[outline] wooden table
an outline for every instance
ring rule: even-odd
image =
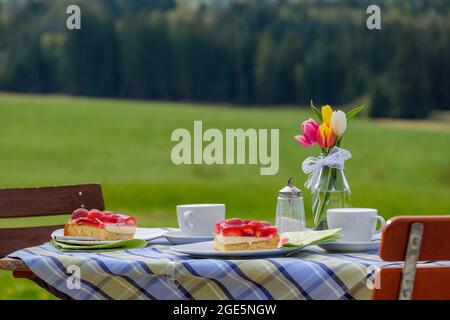
[[[28,279],[32,281],[42,288],[46,290],[57,297],[61,299],[70,300],[71,298],[53,287],[49,285],[34,274],[26,265],[21,259],[5,257],[0,259],[0,270],[11,271],[15,278],[19,278]]]
[[[27,267],[23,261],[19,259],[6,257],[7,258],[1,258],[0,261],[0,269],[14,272],[31,272],[29,268]]]

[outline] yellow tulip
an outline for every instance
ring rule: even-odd
[[[322,116],[322,121],[323,123],[332,121],[331,120],[331,118],[333,111],[330,105],[324,105],[326,106],[322,106],[321,110]]]
[[[327,121],[320,125],[319,129],[317,133],[317,143],[318,143],[320,147],[324,149],[329,148],[333,145],[334,141],[334,134],[332,126],[330,122],[331,121]]]

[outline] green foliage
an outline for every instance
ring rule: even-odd
[[[390,106],[395,105],[396,101],[395,100],[395,92],[393,92],[393,89],[386,76],[381,76],[375,80],[373,86],[371,94],[371,100],[370,104],[369,115],[374,118],[386,118],[390,116],[389,113]]]
[[[348,121],[354,117],[362,111],[364,110],[365,106],[366,105],[361,105],[361,106],[353,108],[352,110],[346,113],[346,117],[347,121]]]
[[[316,107],[314,105],[312,100],[311,99],[310,104],[312,110],[315,114],[319,121],[322,121],[322,114],[320,110]]]
[[[119,47],[113,19],[107,10],[102,10],[96,6],[87,3],[83,3],[82,16],[82,29],[72,32],[66,32],[63,51],[63,59],[61,63],[64,67],[65,73],[65,84],[68,92],[74,94],[94,96],[114,96],[118,94],[119,78]]]

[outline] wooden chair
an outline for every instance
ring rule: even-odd
[[[36,217],[56,215],[71,214],[75,209],[80,208],[104,210],[104,201],[100,184],[84,184],[80,185],[28,188],[14,189],[0,189],[0,227],[2,218]],[[63,227],[62,225],[53,225],[51,226],[16,228],[0,228],[0,258],[19,249],[42,244],[50,240],[50,236],[53,231]],[[26,278],[31,280],[60,298],[68,298],[68,297],[47,284],[34,275],[31,271],[26,268],[21,261],[16,259],[4,258],[2,262],[3,267],[13,270],[14,277],[19,278]]]
[[[76,209],[82,207],[89,209],[96,208],[100,210],[104,210],[104,202],[100,184],[85,184],[81,185],[30,188],[18,189],[0,189],[0,218],[31,217],[70,214]],[[61,225],[55,225],[53,226],[18,228],[0,228],[0,257],[4,256],[16,250],[27,247],[42,244],[50,239],[50,234],[55,230],[62,227]]]
[[[404,261],[403,267],[399,266],[384,267],[379,270],[375,276],[375,288],[372,292],[372,299],[381,300],[421,300],[450,299],[450,266],[428,266],[424,264],[417,266],[417,261],[450,261],[450,216],[399,216],[388,221],[383,229],[379,256],[385,261]]]

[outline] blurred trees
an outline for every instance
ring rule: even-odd
[[[157,12],[153,13],[143,12],[137,15],[127,15],[124,19],[119,33],[120,35],[121,60],[118,64],[122,66],[122,83],[121,94],[128,97],[159,99],[171,99],[173,92],[171,77],[173,60],[171,47],[169,41],[169,34],[168,25],[165,16]]]
[[[0,1],[0,90],[28,92],[56,92],[80,95],[153,99],[227,102],[241,104],[308,104],[311,98],[317,103],[345,104],[357,99],[370,98],[370,116],[377,117],[423,118],[435,109],[450,109],[450,35],[449,2],[444,0],[416,1],[380,1],[383,28],[379,31],[370,31],[365,28],[366,8],[375,1],[364,0],[317,1],[295,0],[225,0],[221,1],[157,0],[148,1],[130,0],[79,1],[55,0]],[[65,8],[70,4],[79,4],[82,12],[82,30],[70,31],[65,28]]]
[[[64,66],[64,80],[65,90],[70,93],[74,94],[94,96],[116,96],[119,92],[120,81],[119,72],[120,68],[119,47],[114,21],[108,10],[85,3],[82,9],[82,26],[81,30],[65,32],[65,37],[63,53],[59,58]]]

